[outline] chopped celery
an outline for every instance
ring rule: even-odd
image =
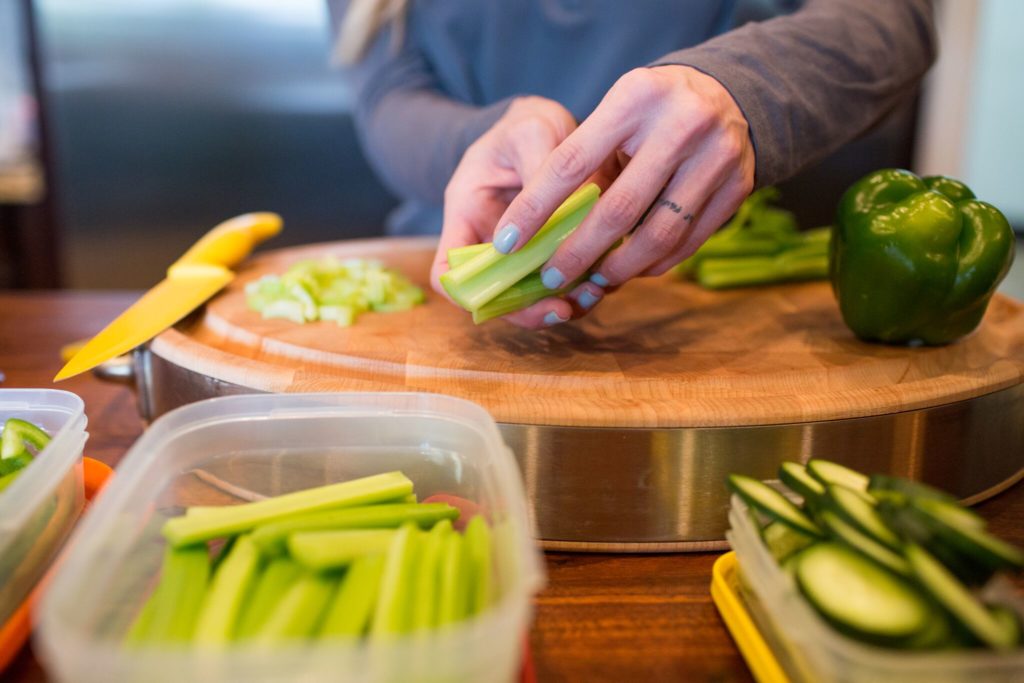
[[[143,640],[150,642],[185,641],[191,639],[206,590],[209,574],[209,554],[205,543],[180,547],[167,547],[160,582],[154,597],[155,602]]]
[[[371,629],[372,635],[377,637],[403,633],[409,630],[411,617],[410,588],[416,570],[420,541],[422,533],[416,526],[407,523],[401,527],[395,535],[389,548],[381,582],[380,592],[376,606]]]
[[[248,531],[256,526],[283,519],[288,516],[328,509],[350,507],[399,498],[411,493],[414,485],[404,474],[396,471],[314,488],[235,506],[226,506],[216,511],[212,510],[199,515],[176,517],[168,520],[163,527],[163,534],[173,546],[181,546]]]
[[[308,638],[316,633],[326,606],[330,602],[338,581],[330,576],[310,572],[303,574],[292,583],[254,635],[254,640],[263,643],[278,643],[284,641]]]
[[[554,213],[528,243],[512,254],[501,254],[492,245],[461,265],[448,271],[441,276],[441,283],[452,299],[469,312],[475,311],[541,266],[549,259],[558,247],[576,228],[584,219],[597,200],[601,190],[592,183],[582,187],[570,196]]]
[[[291,556],[304,567],[316,571],[344,568],[360,557],[376,554],[383,554],[388,550],[397,531],[389,529],[355,529],[300,532],[289,536],[287,543],[288,550]]]
[[[145,641],[148,636],[150,626],[152,622],[156,607],[159,588],[158,586],[150,595],[132,623],[125,637],[125,644],[137,644]]]
[[[288,536],[297,532],[352,529],[395,528],[406,522],[413,522],[422,527],[429,527],[443,519],[456,519],[459,513],[457,509],[445,503],[398,503],[345,508],[297,516],[256,528],[252,535],[254,541],[264,555],[277,555],[285,553],[285,542]]]
[[[440,569],[440,582],[436,625],[441,626],[461,620],[468,614],[469,592],[466,582],[468,569],[463,534],[451,533],[445,540]]]
[[[345,574],[321,625],[320,636],[326,637],[339,636],[360,636],[366,632],[377,600],[385,563],[385,555],[367,555],[356,560]]]
[[[250,596],[243,607],[236,629],[237,637],[242,638],[250,637],[257,633],[287,590],[299,577],[303,572],[302,568],[287,556],[271,560],[256,579]]]
[[[432,628],[437,623],[440,579],[440,565],[447,535],[453,533],[450,520],[444,520],[434,526],[426,536],[418,565],[416,569],[415,581],[412,591],[412,605],[411,630],[420,630]]]
[[[491,571],[491,536],[490,529],[482,515],[477,515],[470,520],[465,531],[465,542],[469,571],[468,584],[470,588],[467,609],[469,615],[475,614],[487,608],[491,601],[492,580]]]
[[[382,312],[394,312],[407,310],[424,301],[424,293],[402,274],[387,268],[377,261],[354,259],[340,261],[332,257],[317,260],[306,260],[295,264],[280,276],[268,275],[247,284],[245,289],[248,306],[266,318],[283,318],[299,323],[321,320],[334,322],[343,327],[354,323],[359,314],[369,311]]]
[[[233,637],[243,603],[259,567],[260,555],[249,535],[244,535],[237,538],[214,575],[197,621],[194,636],[196,642],[211,645],[221,645],[230,641]]]

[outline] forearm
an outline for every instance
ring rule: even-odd
[[[655,63],[689,65],[716,78],[728,89],[747,118],[756,154],[756,182],[760,187],[783,180],[867,130],[898,103],[916,90],[917,83],[934,59],[936,49],[930,0],[810,0],[802,11],[762,23],[749,24],[696,47],[671,53]]]

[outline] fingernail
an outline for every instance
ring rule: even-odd
[[[557,267],[550,267],[543,271],[541,276],[542,282],[547,289],[557,289],[563,285],[565,281],[565,277]]]
[[[554,311],[550,311],[544,316],[543,320],[546,326],[551,326],[566,322],[569,318],[562,318]]]
[[[500,230],[493,242],[495,249],[501,253],[506,254],[510,253],[517,242],[520,234],[519,228],[514,224],[509,224]]]
[[[595,295],[588,290],[584,290],[577,298],[578,305],[585,310],[589,310],[591,308],[599,301],[601,297]]]
[[[609,282],[604,276],[599,273],[593,273],[589,278],[591,282],[598,286],[603,288],[608,286]]]

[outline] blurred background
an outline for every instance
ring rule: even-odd
[[[394,200],[376,179],[360,153],[349,114],[351,99],[342,75],[330,66],[331,32],[324,0],[0,0],[0,287],[145,288],[160,279],[166,266],[210,227],[226,217],[252,210],[273,210],[285,216],[286,229],[271,246],[377,235]],[[782,187],[785,201],[807,227],[828,223],[841,190],[864,172],[884,165],[907,166],[924,173],[944,173],[964,179],[981,197],[1001,207],[1018,229],[1024,228],[1023,172],[1024,134],[1018,120],[1024,105],[1022,83],[1024,3],[1019,0],[938,0],[942,56],[921,97],[891,117],[878,129]],[[765,0],[742,3],[738,21],[757,15]]]

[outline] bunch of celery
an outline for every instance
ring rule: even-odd
[[[481,515],[473,516],[461,534],[452,527],[460,512],[446,503],[416,503],[412,482],[400,472],[390,472],[235,506],[190,508],[185,515],[167,520],[162,531],[168,543],[159,582],[126,635],[126,645],[136,647],[173,642],[213,648],[243,641],[269,645],[288,641],[335,637],[382,637],[444,626],[482,612],[492,601],[491,530]],[[218,553],[211,553],[212,542],[223,541]]]
[[[405,311],[424,301],[424,293],[399,272],[386,268],[377,261],[359,259],[337,260],[331,256],[318,260],[306,260],[295,264],[280,276],[268,275],[246,285],[247,305],[265,318],[284,318],[300,324],[316,320],[333,321],[342,327],[351,325],[359,314],[367,311],[384,312]]]
[[[777,188],[767,187],[756,191],[747,198],[730,221],[676,268],[677,275],[694,279],[705,288],[718,289],[795,280],[820,279],[828,276],[829,245],[832,228],[826,227],[800,232],[793,214],[770,204],[779,196]]]
[[[568,236],[576,229],[590,211],[600,194],[598,186],[591,183],[582,187],[570,196],[554,213],[527,244],[512,254],[501,254],[490,244],[473,245],[448,251],[448,262],[451,269],[440,277],[442,286],[456,303],[473,314],[473,319],[477,324],[524,308],[546,297],[566,294],[585,278],[581,278],[557,290],[548,290],[541,281],[539,270]]]

